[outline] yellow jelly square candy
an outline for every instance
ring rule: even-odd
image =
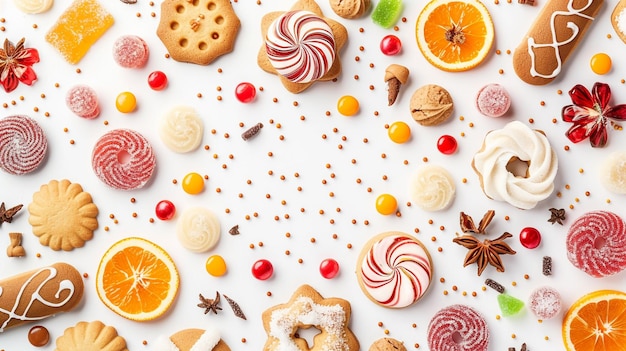
[[[75,0],[65,11],[56,22],[46,35],[46,40],[61,53],[66,60],[72,64],[77,64],[84,56],[93,44],[111,27],[114,22],[113,16],[95,0]]]

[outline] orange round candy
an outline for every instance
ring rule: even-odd
[[[397,209],[397,201],[393,195],[387,194],[382,194],[377,197],[376,203],[376,209],[380,214],[385,215],[389,215],[395,213]]]
[[[388,135],[391,140],[396,143],[405,143],[410,139],[411,135],[411,130],[408,124],[402,121],[398,121],[391,124],[388,129]]]
[[[134,94],[130,92],[122,92],[117,96],[116,101],[116,107],[120,112],[125,113],[129,113],[134,111],[136,107],[136,98]]]
[[[227,266],[225,261],[222,256],[218,255],[211,255],[207,260],[205,266],[207,272],[211,275],[217,277],[223,276],[227,270]]]
[[[189,194],[194,195],[201,193],[204,189],[204,178],[199,174],[194,172],[190,172],[184,177],[182,181],[182,187],[185,192]]]
[[[354,96],[346,95],[338,99],[337,108],[338,112],[345,116],[352,116],[356,114],[359,110],[359,102]]]
[[[611,70],[612,65],[612,61],[609,55],[605,53],[598,53],[593,55],[590,61],[590,66],[593,72],[599,75],[603,75],[607,73]]]

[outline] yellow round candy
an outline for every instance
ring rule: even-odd
[[[605,53],[598,53],[593,55],[590,61],[590,66],[593,72],[600,75],[604,75],[610,71],[612,66],[612,61],[609,55]]]
[[[223,276],[227,272],[227,268],[225,260],[219,255],[211,255],[207,260],[205,266],[207,272],[211,275],[217,277]]]
[[[388,135],[391,140],[396,143],[405,143],[410,139],[411,135],[411,130],[408,124],[402,121],[398,121],[391,124],[388,129]]]
[[[204,178],[198,173],[193,172],[187,174],[183,179],[182,183],[182,187],[185,192],[192,195],[198,194],[202,192],[204,188]]]
[[[122,92],[117,96],[116,101],[116,107],[120,112],[125,113],[129,113],[134,111],[136,107],[136,98],[134,94],[130,92]]]
[[[354,97],[349,95],[345,95],[338,100],[337,107],[338,112],[345,116],[352,116],[356,114],[359,110],[359,104],[358,100]]]
[[[397,209],[397,201],[393,195],[387,194],[382,194],[377,197],[376,203],[376,209],[380,214],[385,215],[389,215],[395,213]]]

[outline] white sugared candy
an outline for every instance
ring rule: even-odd
[[[177,223],[177,236],[182,245],[187,249],[194,252],[206,252],[215,246],[219,242],[221,231],[219,219],[208,209],[201,207],[193,207],[184,211]]]
[[[560,295],[556,289],[549,287],[540,287],[534,291],[529,298],[528,306],[536,317],[543,320],[555,317],[561,310],[561,299]]]
[[[605,188],[611,192],[618,194],[626,194],[626,151],[615,151],[608,156],[603,162],[600,168],[600,179]]]
[[[179,153],[186,153],[197,149],[201,143],[203,138],[204,128],[203,121],[192,107],[184,106],[177,106],[165,113],[160,120],[158,128],[160,137],[164,144],[173,151]]]

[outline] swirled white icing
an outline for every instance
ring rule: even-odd
[[[335,59],[335,39],[332,30],[326,21],[312,12],[299,10],[287,12],[277,18],[268,28],[265,41],[267,54],[270,62],[277,72],[290,81],[298,83],[308,83],[322,78],[331,68]]]
[[[360,263],[358,268],[362,282],[362,286],[368,295],[378,303],[386,307],[399,308],[409,306],[418,300],[428,289],[432,276],[432,266],[429,254],[418,240],[406,234],[400,233],[395,233],[390,235],[385,235],[379,240],[373,243]]]
[[[188,106],[178,106],[165,113],[159,122],[159,134],[164,144],[174,152],[183,153],[189,152],[198,148],[202,140],[204,131],[203,121],[193,108]]]
[[[516,207],[523,209],[530,209],[535,207],[539,201],[543,200],[551,194],[554,188],[553,182],[558,168],[558,162],[556,153],[552,148],[547,138],[542,132],[531,129],[520,121],[514,121],[507,124],[504,128],[489,132],[486,136],[482,147],[475,155],[473,159],[473,167],[481,179],[484,193],[489,197],[498,201],[504,201]],[[507,169],[508,163],[516,158],[529,165],[525,176],[515,175]]]
[[[455,185],[451,174],[445,169],[439,166],[429,165],[420,169],[415,176],[412,181],[411,193],[414,203],[422,209],[426,211],[438,211],[447,208],[451,203],[455,195]]]
[[[63,300],[55,302],[46,300],[40,292],[51,285],[47,284],[56,277],[58,273],[57,269],[53,267],[44,267],[34,272],[21,286],[13,304],[9,309],[0,308],[0,315],[4,314],[6,319],[0,326],[0,333],[5,329],[12,320],[33,321],[44,319],[49,316],[29,316],[31,308],[36,304],[40,304],[52,308],[61,308],[72,300],[75,289],[74,284],[69,280],[63,280],[59,282],[57,289],[54,295],[55,298],[60,299],[62,292],[67,291],[67,295]],[[26,292],[29,287],[35,280],[40,279],[45,276],[29,297],[26,297],[29,302],[24,307],[21,303]],[[0,286],[0,298],[3,291]]]
[[[31,14],[35,14],[42,13],[49,10],[53,4],[55,0],[15,0],[14,2],[17,8],[23,12]]]

